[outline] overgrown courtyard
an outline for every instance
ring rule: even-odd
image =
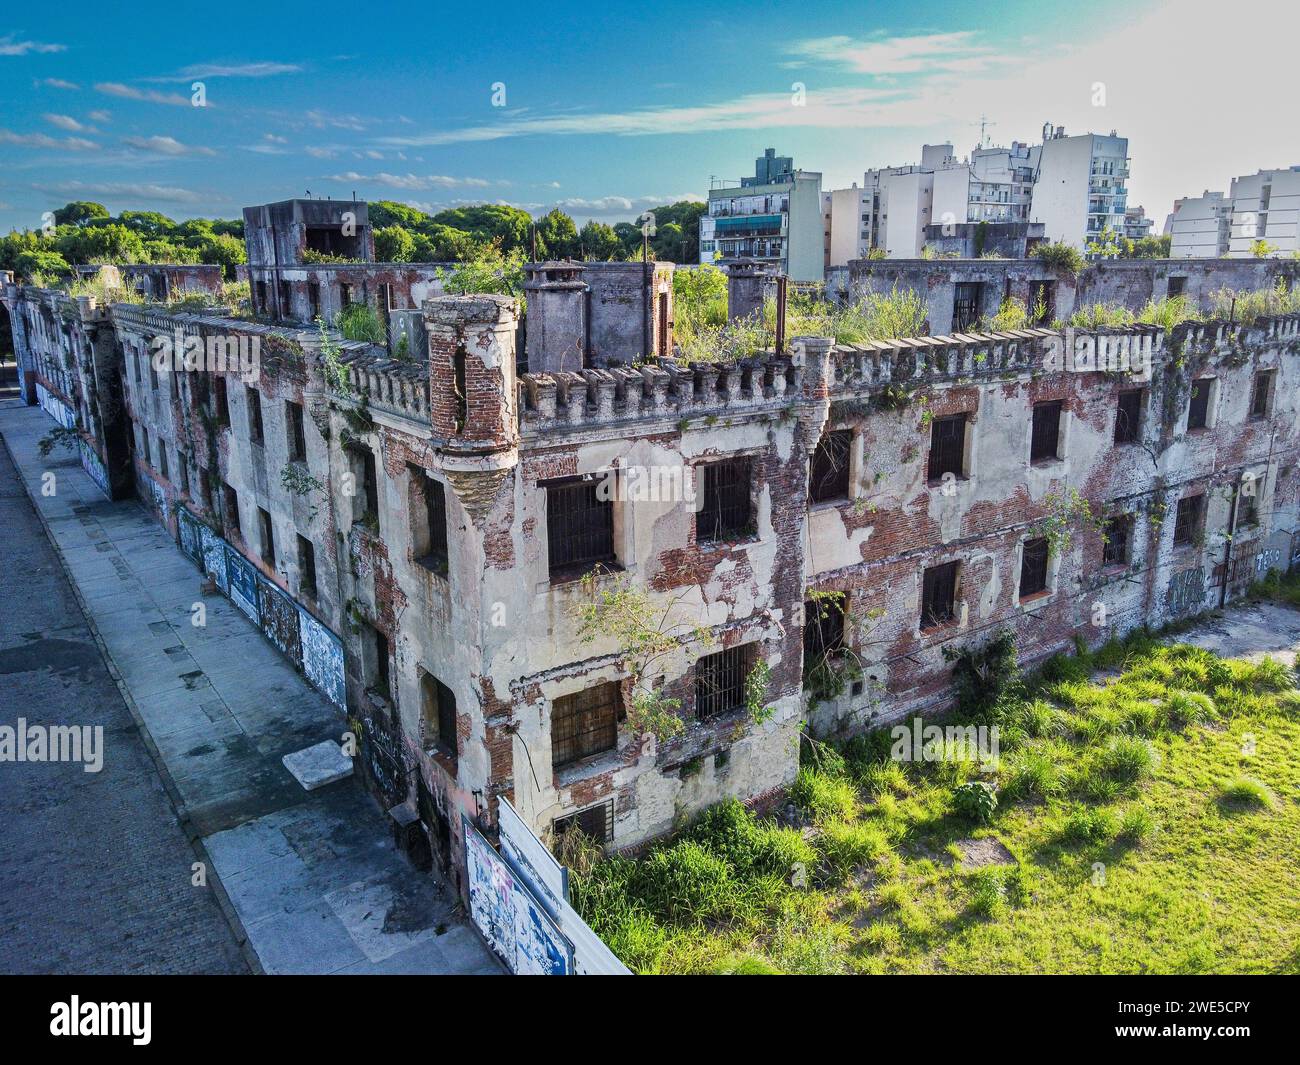
[[[720,804],[638,858],[570,855],[576,905],[621,958],[641,973],[1300,973],[1300,701],[1291,668],[1275,660],[1224,659],[1204,649],[1139,632],[1093,651],[1052,658],[1032,678],[1016,675],[1011,657],[993,686],[965,686],[957,664],[958,723],[997,725],[1001,752],[995,766],[933,750],[938,760],[891,759],[889,730],[834,747],[804,739],[801,771],[787,802],[760,819],[735,802]],[[1267,589],[1282,601],[1296,598],[1290,583]]]

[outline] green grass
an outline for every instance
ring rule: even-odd
[[[877,740],[858,740],[837,752],[816,744],[790,795],[802,812],[804,829],[756,819],[736,802],[724,803],[638,860],[615,857],[574,875],[574,902],[620,957],[641,973],[1252,973],[1300,971],[1300,699],[1291,670],[1274,661],[1225,660],[1188,645],[1164,646],[1140,634],[1089,654],[1050,662],[1004,706],[998,805],[987,826],[957,813],[952,796],[964,780],[981,778],[976,767],[889,762]],[[1011,863],[967,868],[958,841],[992,836],[1011,854]],[[1104,679],[1087,679],[1094,668],[1113,672]]]

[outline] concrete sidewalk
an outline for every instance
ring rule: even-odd
[[[54,424],[40,409],[0,401],[0,431],[104,647],[116,677],[157,750],[187,830],[200,840],[264,971],[275,973],[485,973],[502,971],[466,919],[450,886],[412,869],[392,844],[387,816],[354,777],[307,793],[281,764],[282,755],[342,734],[347,725],[339,711],[309,685],[225,597],[200,595],[201,574],[165,531],[137,502],[108,502],[71,453],[61,448],[42,459],[36,443]],[[206,608],[206,626],[193,626],[191,610],[200,601]],[[55,495],[42,495],[42,474],[55,473]]]

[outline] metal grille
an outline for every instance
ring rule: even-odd
[[[1049,544],[1047,538],[1038,538],[1024,542],[1022,553],[1022,563],[1020,579],[1019,595],[1022,599],[1046,590],[1048,581]]]
[[[1207,427],[1209,397],[1211,384],[1211,379],[1201,379],[1193,382],[1189,405],[1187,426],[1189,430]]]
[[[1181,499],[1178,504],[1175,525],[1174,544],[1187,544],[1192,542],[1198,530],[1204,496],[1198,495]]]
[[[959,563],[953,562],[929,568],[924,572],[922,603],[922,628],[928,628],[951,621],[955,615],[954,606]]]
[[[952,330],[956,332],[968,332],[978,323],[981,283],[964,282],[957,284],[954,306]]]
[[[1270,372],[1256,373],[1251,403],[1251,416],[1256,417],[1263,417],[1267,415],[1272,376]]]
[[[1033,418],[1031,444],[1031,461],[1057,458],[1060,420],[1063,405],[1061,401],[1036,404],[1033,409]]]
[[[1139,389],[1120,392],[1118,399],[1114,436],[1114,443],[1131,443],[1139,440],[1140,420],[1143,391]]]
[[[749,649],[747,645],[722,651],[702,658],[696,664],[695,677],[696,717],[700,720],[705,720],[742,706],[745,700],[744,688]]]
[[[736,539],[748,534],[752,528],[750,459],[746,457],[711,463],[703,467],[703,504],[697,515],[697,540],[704,542]]]
[[[598,481],[581,479],[546,485],[549,568],[552,574],[589,568],[595,564],[614,560],[612,502],[598,498]]]
[[[815,450],[811,465],[810,478],[810,497],[815,503],[847,498],[849,490],[852,430],[840,430],[824,434]]]
[[[817,665],[825,656],[833,654],[843,646],[844,630],[845,604],[843,594],[805,603],[804,660],[805,671]]]
[[[1127,564],[1129,557],[1130,537],[1132,525],[1132,519],[1126,515],[1108,519],[1103,530],[1105,540],[1103,551],[1103,565]]]
[[[558,768],[594,754],[614,749],[617,744],[617,726],[620,692],[618,683],[606,683],[584,691],[556,699],[553,704],[551,722],[553,767]]]
[[[577,830],[603,847],[612,841],[612,831],[614,807],[613,798],[605,802],[568,816],[556,819],[553,823],[553,834],[556,840],[568,832]]]
[[[930,481],[939,481],[947,473],[960,477],[964,473],[965,414],[936,418],[932,423],[932,433],[928,477]]]

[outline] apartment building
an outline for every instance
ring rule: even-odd
[[[1201,196],[1176,199],[1166,230],[1171,237],[1170,258],[1217,258],[1228,253],[1231,233],[1231,203],[1222,193],[1206,190]]]
[[[700,218],[700,263],[709,263],[739,259],[750,259],[767,262],[795,281],[823,281],[827,253],[820,173],[794,169],[791,157],[777,157],[771,147],[755,161],[755,176],[742,178],[738,184],[719,183],[709,190],[707,214]]]
[[[1227,254],[1232,257],[1254,256],[1261,250],[1273,256],[1290,256],[1300,251],[1300,165],[1284,170],[1263,170],[1255,174],[1233,178],[1230,188],[1231,215]]]
[[[1123,233],[1128,205],[1126,182],[1129,175],[1128,140],[1113,133],[1108,135],[1088,134],[1067,136],[1063,127],[1058,126],[1053,130],[1045,127],[1032,194],[1030,221],[1043,223],[1047,241],[1068,243],[1083,252],[1089,242],[1099,240],[1105,232]]]
[[[520,353],[520,305],[508,296],[427,294],[418,307],[420,346],[348,341],[305,320],[77,299],[2,279],[23,377],[51,412],[67,408],[87,447],[104,461],[121,447],[134,489],[195,560],[290,659],[337,704],[360,739],[359,766],[388,809],[410,811],[420,832],[405,839],[463,884],[463,821],[491,832],[501,796],[544,838],[578,827],[613,849],[640,844],[725,796],[759,804],[779,795],[797,772],[799,730],[841,736],[945,705],[951,674],[943,654],[1011,628],[1024,661],[1212,607],[1296,556],[1299,317],[1091,333],[1042,327],[1006,333],[946,332],[950,285],[978,283],[951,270],[999,267],[995,262],[930,262],[933,335],[854,345],[808,335],[739,361],[685,365],[673,358],[671,284],[644,264],[530,264],[525,349]],[[615,624],[585,624],[589,609],[624,594],[643,595],[669,643],[648,667]],[[633,729],[637,684],[647,685],[681,723],[672,735]],[[1070,543],[1047,542],[1071,488],[1084,494],[1107,530],[1075,522]],[[1196,292],[1290,263],[1199,263]],[[159,338],[228,362],[159,370]],[[1117,291],[1168,291],[1167,274],[1113,272],[1104,283]],[[730,280],[741,311],[752,302],[754,264],[742,264]],[[121,403],[91,420],[89,396],[118,387]],[[250,274],[275,269],[256,240],[250,241]],[[1037,279],[1004,274],[977,282],[1029,287]],[[292,309],[310,278],[288,280]]]

